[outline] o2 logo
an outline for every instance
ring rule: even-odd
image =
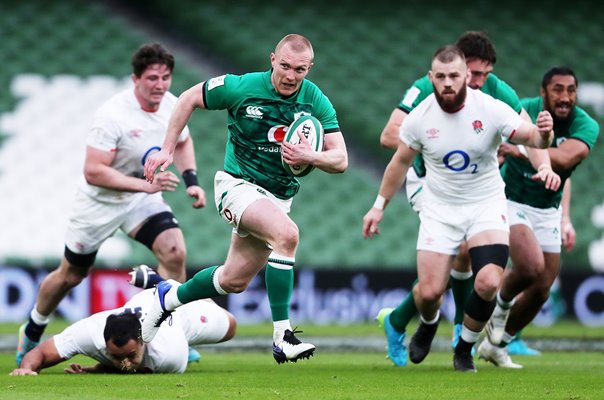
[[[150,148],[149,148],[144,154],[141,160],[141,165],[144,166],[148,157],[152,154],[160,151],[161,149],[162,148],[158,146],[154,146]]]
[[[443,158],[443,162],[445,167],[455,172],[460,172],[464,171],[469,168],[471,168],[471,173],[473,174],[478,173],[478,164],[470,162],[470,157],[465,151],[461,150],[453,150],[445,155]]]

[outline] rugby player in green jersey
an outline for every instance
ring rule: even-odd
[[[464,53],[470,76],[467,83],[468,87],[479,90],[509,105],[526,120],[530,122],[530,118],[522,108],[520,100],[512,87],[492,73],[496,58],[496,51],[490,39],[484,32],[468,31],[459,37],[455,45]],[[380,310],[377,318],[379,324],[385,331],[388,342],[387,355],[396,366],[403,366],[407,364],[407,350],[404,342],[406,327],[411,319],[417,315],[417,308],[411,291],[400,305],[393,309],[387,308]],[[427,75],[415,81],[405,94],[398,107],[394,109],[380,136],[381,145],[395,150],[399,143],[399,129],[404,119],[416,106],[433,92],[432,84]],[[456,307],[452,345],[454,349],[459,339],[464,315],[464,305],[473,288],[474,282],[466,244],[464,243],[454,261],[450,282]],[[419,213],[425,169],[423,159],[420,153],[415,159],[406,177],[405,188],[409,202],[415,211]],[[549,162],[544,151],[529,150],[533,164],[537,166]],[[553,179],[556,177],[549,176],[545,179]],[[552,182],[546,182],[547,187]]]
[[[283,168],[281,157],[290,165],[310,164],[328,173],[343,173],[348,165],[347,151],[334,108],[329,100],[315,84],[305,78],[313,65],[313,50],[308,38],[291,33],[283,38],[270,56],[271,69],[265,72],[219,76],[193,86],[181,95],[172,115],[162,150],[149,157],[145,167],[145,177],[152,183],[157,169],[165,170],[171,162],[177,136],[196,108],[228,111],[227,127],[228,131],[224,171],[217,171],[215,178],[215,203],[220,214],[234,229],[225,264],[204,269],[180,286],[171,286],[168,282],[158,284],[156,302],[142,325],[143,340],[150,341],[161,323],[176,307],[195,300],[244,291],[256,274],[266,266],[266,285],[274,324],[273,343],[273,357],[279,363],[311,357],[315,350],[315,345],[302,342],[296,337],[289,320],[289,308],[293,285],[293,268],[299,240],[298,227],[288,215],[293,198],[301,184]],[[321,122],[325,133],[323,152],[315,152],[304,137],[298,145],[281,142],[288,126],[301,115],[312,115]]]
[[[506,347],[516,333],[532,321],[548,298],[551,287],[559,273],[562,236],[563,224],[561,205],[563,194],[561,189],[554,191],[545,190],[527,177],[535,170],[524,158],[507,156],[501,170],[506,186],[510,232],[510,252],[513,268],[506,269],[503,282],[497,297],[497,305],[487,327],[488,338],[483,341],[478,349],[478,356],[503,367],[499,360],[508,358]],[[566,181],[580,163],[587,158],[599,134],[599,124],[576,104],[578,81],[572,69],[565,67],[555,67],[546,72],[541,83],[540,96],[521,100],[523,105],[533,120],[543,110],[549,111],[553,117],[555,137],[548,151],[553,169]],[[512,363],[514,368],[520,368],[518,364]]]

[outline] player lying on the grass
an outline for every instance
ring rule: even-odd
[[[172,318],[167,320],[160,326],[157,336],[150,343],[143,343],[141,336],[141,320],[145,315],[153,299],[153,289],[148,289],[137,294],[121,308],[97,313],[71,325],[62,332],[48,339],[26,354],[21,363],[20,367],[12,371],[11,375],[37,375],[39,371],[67,360],[79,354],[85,355],[96,360],[98,364],[88,367],[73,363],[64,371],[68,373],[183,373],[187,366],[189,346],[217,343],[227,341],[235,335],[236,321],[233,315],[210,300],[200,300],[189,303],[173,313]]]

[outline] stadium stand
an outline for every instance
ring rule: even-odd
[[[8,89],[26,73],[54,83],[57,75],[77,77],[79,86],[93,79],[127,79],[130,53],[139,44],[153,40],[177,42],[177,47],[211,53],[208,63],[191,63],[176,51],[177,63],[172,90],[176,95],[194,83],[221,73],[267,69],[268,55],[278,38],[291,31],[306,34],[315,46],[316,66],[308,76],[322,87],[336,107],[351,153],[351,169],[341,176],[331,176],[315,171],[305,179],[291,216],[299,223],[302,237],[297,265],[313,268],[354,268],[372,266],[395,268],[413,266],[417,219],[400,195],[389,208],[380,239],[365,242],[361,236],[361,219],[377,192],[378,179],[391,153],[378,147],[378,135],[405,88],[428,69],[430,56],[436,47],[451,42],[464,30],[488,30],[498,49],[497,74],[513,85],[521,96],[536,96],[542,72],[554,64],[572,64],[583,82],[600,80],[602,49],[594,45],[602,36],[602,26],[596,18],[604,6],[574,1],[572,9],[559,0],[554,0],[545,7],[513,0],[503,10],[487,3],[434,1],[428,6],[418,0],[401,3],[373,0],[370,6],[361,1],[333,2],[328,6],[316,0],[281,7],[257,0],[242,2],[202,2],[187,0],[166,3],[158,0],[93,2],[84,0],[50,2],[5,0],[0,15],[0,36],[12,39],[0,41],[0,54],[10,61],[0,71],[0,85]],[[220,219],[211,203],[205,211],[193,211],[182,191],[167,196],[186,234],[190,266],[210,265],[225,258],[230,230]],[[604,199],[604,189],[592,185],[600,177],[597,161],[604,155],[598,144],[592,156],[576,175],[573,217],[580,233],[578,247],[568,262],[586,266],[588,244],[601,236],[601,230],[591,224],[591,210]],[[197,112],[190,123],[197,145],[201,181],[211,200],[213,171],[221,167],[225,135],[225,114],[218,112]],[[82,148],[58,149],[52,135],[75,116],[85,117],[90,111],[76,106],[90,107],[91,102],[52,99],[46,108],[69,112],[70,118],[51,125],[46,119],[38,122],[49,130],[26,146],[82,157]],[[17,92],[0,98],[0,159],[20,128],[14,127],[15,115],[25,103]],[[23,171],[4,162],[0,167],[0,181],[11,175],[11,182],[27,182],[36,171],[53,169],[52,159],[46,159]],[[145,248],[135,244],[118,263],[153,262]],[[22,224],[30,217],[29,227],[39,226],[41,215],[33,213],[13,218],[11,224]],[[48,252],[61,256],[62,230],[40,258],[48,258]],[[66,180],[47,182],[46,193],[67,189]],[[75,134],[84,135],[85,121],[77,123],[83,128]],[[52,220],[43,223],[57,225],[65,222]],[[21,252],[10,257],[28,259]],[[7,243],[5,248],[16,248],[16,244]],[[7,256],[0,246],[0,259]],[[98,96],[108,95],[112,90],[100,92]],[[558,13],[564,7],[564,21]],[[314,202],[315,208],[302,206]],[[47,111],[35,117],[47,117]],[[13,184],[14,193],[21,190]],[[118,262],[109,257],[107,263]]]

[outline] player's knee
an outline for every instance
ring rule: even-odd
[[[251,280],[244,277],[230,277],[232,278],[220,279],[220,287],[228,293],[240,293],[244,291],[248,286]]]
[[[440,301],[441,297],[442,297],[443,291],[433,285],[423,285],[419,284],[421,285],[417,285],[418,289],[418,293],[420,298],[423,302],[430,303],[434,303]]]
[[[487,298],[494,298],[495,295],[501,284],[502,278],[502,272],[497,266],[492,266],[487,268],[482,269],[477,275],[475,279],[475,289],[482,297]]]
[[[298,228],[296,224],[291,222],[280,227],[275,239],[275,249],[280,249],[280,252],[288,253],[295,252],[299,243],[299,232]]]
[[[159,257],[163,262],[163,264],[168,265],[174,266],[179,269],[185,264],[186,256],[186,250],[183,244],[173,244],[165,248],[157,250],[160,254]]]
[[[539,280],[543,275],[545,271],[545,265],[544,260],[541,253],[537,256],[529,256],[529,255],[521,257],[517,260],[513,260],[513,271],[524,279],[530,282],[534,282]]]

